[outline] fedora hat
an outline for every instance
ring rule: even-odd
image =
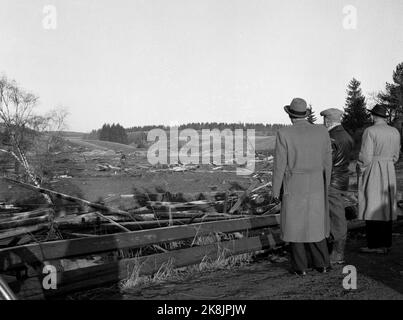
[[[310,109],[307,109],[307,104],[305,100],[300,98],[294,98],[291,103],[290,105],[285,105],[284,110],[292,117],[299,118],[303,118],[307,117],[310,113]]]
[[[377,116],[384,118],[387,118],[387,110],[385,106],[380,104],[376,104],[369,112],[374,115]]]

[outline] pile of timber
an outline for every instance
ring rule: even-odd
[[[171,226],[234,219],[253,214],[273,213],[278,212],[279,207],[271,204],[270,183],[259,186],[255,182],[248,190],[204,193],[192,194],[174,194],[170,193],[121,195],[111,200],[118,200],[115,206],[103,203],[95,203],[48,189],[35,186],[11,179],[5,179],[10,183],[16,184],[22,187],[49,195],[53,199],[61,199],[65,205],[72,203],[76,205],[75,212],[67,214],[62,210],[51,205],[44,206],[27,211],[23,209],[4,204],[0,208],[0,248],[55,239],[63,239],[89,237],[120,232],[125,232]],[[132,206],[127,210],[117,208],[120,201],[131,199]],[[49,238],[50,229],[58,233]],[[185,201],[190,198],[195,200]]]

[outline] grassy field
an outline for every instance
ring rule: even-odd
[[[246,190],[253,179],[251,176],[241,176],[234,173],[235,167],[230,165],[224,166],[224,170],[213,171],[213,166],[203,166],[195,171],[177,172],[166,170],[154,170],[148,162],[145,149],[138,149],[132,146],[111,142],[95,140],[82,140],[75,135],[67,137],[68,150],[57,156],[57,172],[52,180],[46,186],[60,192],[84,198],[91,201],[95,201],[112,195],[129,194],[133,193],[134,188],[142,189],[148,192],[155,192],[156,188],[162,188],[167,191],[177,193],[207,192],[212,190],[225,191],[237,184]],[[10,184],[0,180],[0,202],[12,202],[25,200],[30,202],[35,201],[35,193]],[[126,165],[130,173],[112,170],[108,171],[98,171],[96,166],[107,164],[114,166],[120,166],[120,151],[124,152],[127,156]],[[257,137],[257,150],[268,150],[274,145],[274,137]]]
[[[103,150],[111,150],[115,152],[119,152],[130,153],[134,152],[139,149],[136,148],[136,147],[128,145],[113,142],[96,140],[84,140],[77,138],[70,138],[69,136],[68,140],[75,145],[91,149],[92,150],[98,149]]]

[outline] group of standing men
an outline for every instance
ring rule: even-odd
[[[290,244],[291,263],[295,274],[304,275],[310,269],[315,269],[322,273],[327,272],[332,264],[344,264],[344,250],[347,234],[347,225],[343,192],[347,191],[349,184],[349,167],[354,145],[352,139],[341,124],[343,111],[333,108],[320,112],[324,119],[324,126],[311,124],[306,119],[310,112],[305,101],[300,98],[294,98],[290,104],[284,107],[293,125],[280,129],[277,134],[273,178],[273,197],[282,204],[280,218],[282,240]],[[392,239],[392,221],[397,218],[396,207],[396,179],[394,165],[399,158],[400,144],[400,134],[396,129],[388,125],[386,121],[387,115],[385,106],[377,105],[370,111],[375,124],[364,131],[358,162],[359,171],[359,203],[358,218],[366,221],[367,247],[361,248],[361,252],[370,253],[386,253],[390,250]]]

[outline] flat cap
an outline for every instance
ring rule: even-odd
[[[328,119],[334,121],[340,121],[342,116],[344,112],[342,110],[335,108],[330,108],[321,112],[320,115],[327,118]]]

